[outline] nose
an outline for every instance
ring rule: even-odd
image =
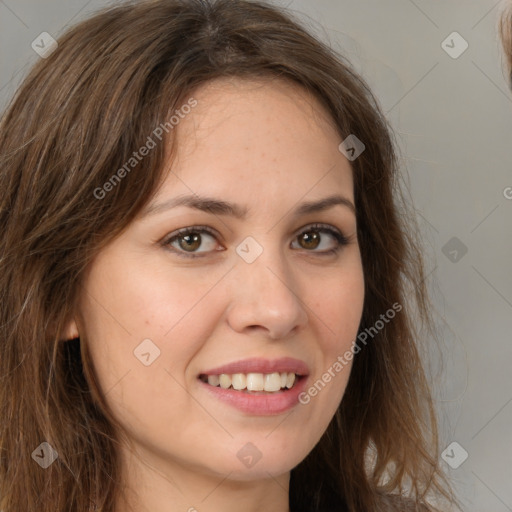
[[[308,324],[307,308],[301,295],[300,283],[293,276],[290,268],[284,261],[278,250],[271,250],[267,247],[255,261],[248,263],[241,258],[237,262],[235,267],[231,273],[231,302],[228,308],[228,322],[232,329],[241,333],[255,333],[266,336],[274,340],[285,339]]]

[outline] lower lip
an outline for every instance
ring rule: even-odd
[[[283,390],[278,392],[262,394],[253,394],[231,389],[226,389],[216,386],[212,386],[200,380],[199,383],[214,397],[246,413],[263,416],[280,414],[289,410],[299,403],[298,398],[300,394],[306,387],[307,375],[298,380],[292,388]]]

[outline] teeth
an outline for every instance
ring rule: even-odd
[[[247,376],[246,386],[249,391],[264,391],[264,375],[260,373],[248,373]]]
[[[219,386],[224,389],[232,388],[236,390],[258,391],[273,392],[277,392],[284,388],[290,389],[294,384],[297,376],[293,373],[282,372],[282,373],[275,372],[270,374],[254,373],[243,374],[239,373],[231,375],[226,374],[216,375],[208,375],[207,380],[208,384],[215,386]]]
[[[225,374],[221,374],[219,378],[220,383],[220,387],[224,388],[225,389],[229,388],[231,385],[231,378],[230,376]]]
[[[239,374],[234,374],[231,379],[231,383],[233,388],[236,390],[242,390],[246,388],[247,380],[247,378],[245,374],[237,373]]]
[[[264,386],[264,390],[267,391],[279,391],[281,388],[281,377],[279,373],[271,373],[273,374],[269,374],[265,375],[264,382],[265,380]],[[291,376],[295,377],[295,376],[292,372]]]
[[[220,381],[218,375],[209,375],[208,378],[208,383],[213,386],[218,386]]]

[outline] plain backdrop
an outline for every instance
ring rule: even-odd
[[[512,396],[512,232],[512,93],[508,89],[497,33],[497,19],[503,4],[492,0],[275,0],[276,4],[290,9],[319,37],[343,53],[370,84],[395,130],[427,250],[428,283],[436,309],[444,320],[438,324],[443,342],[441,355],[431,355],[436,376],[432,378],[441,425],[441,449],[448,448],[442,460],[467,512],[512,512]],[[0,0],[0,109],[4,109],[30,66],[40,58],[30,46],[45,31],[57,38],[66,28],[109,3],[101,0]]]

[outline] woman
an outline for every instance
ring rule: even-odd
[[[397,161],[391,133],[368,87],[344,59],[306,33],[296,21],[268,4],[243,1],[159,0],[132,3],[110,8],[77,25],[59,39],[58,48],[35,66],[2,119],[0,138],[2,300],[1,305],[1,449],[0,508],[6,511],[228,511],[240,507],[276,511],[363,511],[442,510],[439,499],[454,500],[439,463],[436,420],[430,391],[419,355],[419,321],[431,325],[421,252],[398,189]]]

